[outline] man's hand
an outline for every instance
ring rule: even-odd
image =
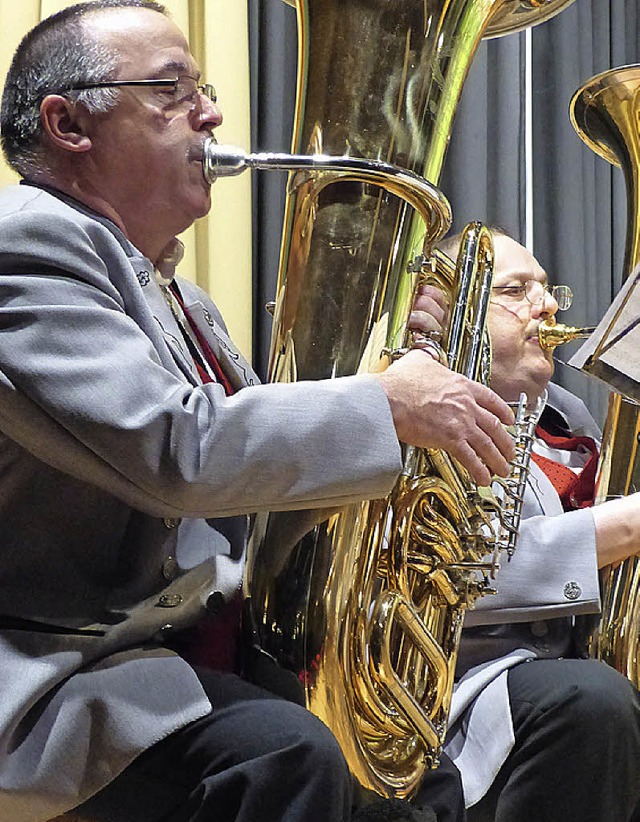
[[[446,450],[465,467],[478,484],[485,486],[490,484],[492,475],[506,476],[509,472],[508,462],[514,458],[514,445],[511,437],[503,426],[513,424],[514,416],[508,405],[489,389],[447,369],[424,352],[416,350],[409,352],[391,365],[385,372],[371,376],[380,381],[388,397],[398,438],[409,445]]]

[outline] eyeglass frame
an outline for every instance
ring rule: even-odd
[[[188,75],[181,75],[174,78],[141,79],[137,80],[121,80],[103,81],[79,84],[72,87],[60,93],[66,93],[72,91],[82,91],[100,88],[121,87],[169,87],[173,86],[175,92],[178,92],[178,84],[184,77],[196,81],[196,86],[195,91],[204,96],[212,103],[217,103],[217,95],[215,87],[211,84],[206,83],[199,85],[197,79]]]
[[[558,303],[558,310],[562,311],[567,310],[571,307],[573,300],[573,293],[571,289],[568,285],[552,285],[540,283],[539,281],[530,279],[525,282],[518,284],[499,286],[492,286],[492,291],[506,291],[510,289],[516,289],[521,291],[521,296],[517,302],[523,302],[523,297],[531,306],[538,306],[543,304],[547,295],[552,297]],[[534,302],[530,297],[528,292],[536,282],[542,289],[542,294],[540,299]]]

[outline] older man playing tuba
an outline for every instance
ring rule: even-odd
[[[412,351],[382,374],[286,385],[262,385],[230,341],[217,308],[201,290],[175,277],[177,235],[209,211],[212,193],[203,173],[204,145],[223,120],[212,86],[204,83],[184,35],[154,0],[98,0],[66,8],[36,26],[19,45],[5,84],[1,125],[4,156],[23,181],[0,192],[0,530],[3,548],[0,593],[0,818],[14,822],[47,819],[80,804],[93,819],[120,820],[239,820],[271,822],[350,819],[352,798],[347,764],[332,733],[308,711],[253,685],[233,673],[248,514],[259,511],[330,507],[388,494],[401,470],[401,441],[452,449],[480,482],[492,472],[506,473],[514,449],[500,422],[511,422],[511,410],[492,391],[449,372],[424,352]],[[204,626],[211,641],[205,667],[181,652],[191,631]]]

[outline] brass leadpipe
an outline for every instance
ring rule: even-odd
[[[323,188],[337,181],[361,182],[378,186],[388,192],[401,198],[418,212],[428,228],[425,244],[446,233],[452,222],[451,208],[446,198],[438,188],[416,173],[387,162],[352,157],[320,154],[304,155],[285,153],[247,153],[239,147],[219,144],[211,137],[205,141],[203,155],[203,172],[206,179],[212,183],[219,177],[235,176],[250,169],[319,173],[311,190],[307,195],[310,201],[317,197]]]

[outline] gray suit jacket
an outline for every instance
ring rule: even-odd
[[[515,553],[511,561],[503,561],[496,580],[497,595],[481,598],[465,618],[465,630],[477,626],[512,626],[499,633],[507,640],[502,648],[504,654],[525,642],[538,653],[555,657],[566,651],[567,630],[574,616],[599,612],[600,605],[599,587],[593,518],[589,508],[564,513],[558,494],[541,468],[532,461],[524,499],[521,525]],[[599,442],[600,434],[599,428],[580,399],[558,386],[550,384],[547,404],[561,415],[573,435],[588,435]],[[482,631],[466,631],[460,656],[467,662],[469,655],[476,653],[476,661],[484,661],[480,638]],[[545,632],[542,621],[566,618],[554,639],[549,635],[554,626],[549,623]],[[493,657],[496,650],[496,630],[488,647]],[[555,647],[554,641],[559,641],[563,647]],[[532,634],[530,623],[535,623]]]
[[[388,494],[400,468],[400,451],[384,392],[367,376],[316,383],[243,387],[258,380],[229,339],[216,308],[202,291],[187,283],[180,284],[189,310],[238,391],[228,399],[219,384],[201,385],[176,322],[155,279],[153,267],[111,222],[57,193],[22,184],[0,191],[0,528],[2,551],[0,602],[0,818],[14,821],[47,819],[81,802],[109,781],[147,747],[211,709],[190,666],[153,640],[164,625],[189,626],[205,613],[205,603],[213,590],[232,596],[242,579],[246,515],[256,511],[332,506]]]

